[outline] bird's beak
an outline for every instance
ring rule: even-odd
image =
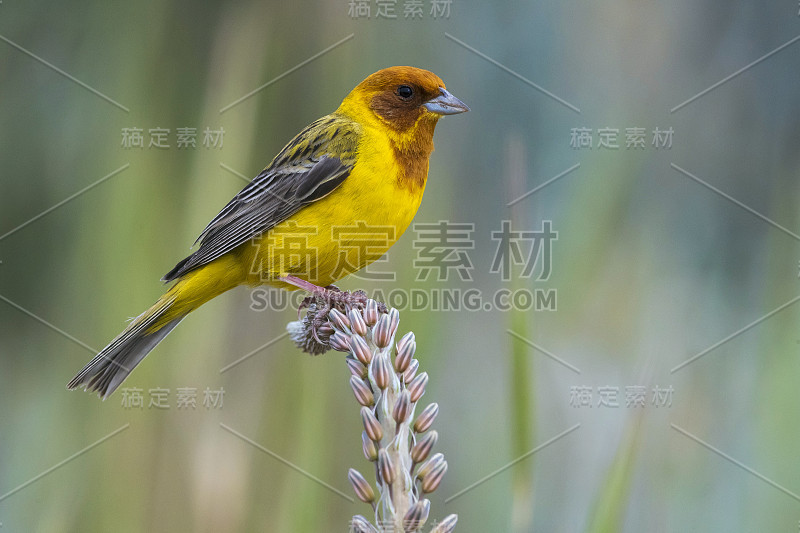
[[[451,115],[469,111],[469,107],[456,97],[443,88],[440,88],[440,92],[439,96],[432,98],[422,105],[429,111],[441,115]]]

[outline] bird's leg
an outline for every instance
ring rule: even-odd
[[[294,286],[312,293],[314,295],[319,295],[325,292],[326,288],[321,287],[302,279],[292,275],[287,274],[283,276],[279,277],[279,280]]]
[[[365,291],[341,291],[339,288],[332,284],[325,287],[321,287],[292,275],[287,274],[279,278],[279,280],[304,290],[312,294],[301,303],[300,309],[306,308],[312,303],[317,303],[318,309],[323,302],[327,304],[326,314],[330,308],[335,307],[344,312],[348,306],[353,307],[363,308],[366,304],[367,297]]]
[[[309,309],[309,317],[314,338],[320,342],[324,342],[319,338],[318,331],[327,321],[328,312],[333,308],[345,313],[351,308],[364,309],[367,301],[367,294],[363,291],[359,290],[352,292],[342,291],[334,285],[329,285],[325,287],[321,287],[292,275],[287,274],[278,279],[312,293],[302,301],[298,309],[298,319],[304,309]],[[380,312],[387,312],[385,305],[381,304]]]
[[[303,310],[308,308],[313,304],[317,302],[318,297],[323,297],[327,289],[316,285],[312,283],[292,275],[287,274],[279,277],[279,280],[304,290],[311,293],[311,295],[303,299],[298,308],[298,318],[299,320]],[[329,307],[325,311],[327,314]]]

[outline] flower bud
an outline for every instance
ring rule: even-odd
[[[397,342],[396,347],[398,352],[404,349],[405,345],[410,342],[415,340],[415,335],[413,332],[409,331]]]
[[[326,322],[319,326],[317,329],[319,336],[324,337],[328,337],[335,332],[334,328],[329,324],[331,323]]]
[[[366,458],[372,462],[376,461],[378,457],[378,449],[374,441],[367,435],[366,431],[362,431],[362,449]]]
[[[363,337],[355,334],[349,337],[349,342],[350,350],[359,361],[365,365],[368,365],[372,359],[373,355],[369,347]]]
[[[373,342],[380,348],[384,348],[389,345],[390,339],[390,319],[389,315],[385,314],[381,315],[373,329]]]
[[[378,533],[378,530],[364,517],[360,515],[355,515],[352,519],[350,525],[350,529],[351,533]]]
[[[441,521],[437,525],[430,533],[452,533],[455,527],[459,517],[455,514],[451,514]]]
[[[346,363],[352,375],[361,378],[366,378],[367,374],[367,367],[363,363],[356,359],[350,356],[346,357]]]
[[[374,403],[374,395],[367,383],[363,380],[355,376],[350,376],[350,385],[359,404],[366,407],[372,406]]]
[[[381,448],[378,452],[378,468],[380,472],[383,483],[390,484],[394,481],[395,475],[394,466],[392,460],[387,451],[386,448]]]
[[[382,427],[370,408],[366,407],[367,406],[361,408],[361,416],[363,425],[368,436],[375,442],[379,442],[383,436],[383,432]]]
[[[397,424],[403,423],[409,415],[411,408],[411,404],[410,395],[408,391],[404,389],[401,392],[393,408],[392,415],[393,418]]]
[[[403,374],[403,378],[405,383],[410,383],[416,375],[416,373],[419,367],[419,363],[417,359],[412,359],[408,367]]]
[[[436,453],[421,466],[417,473],[418,478],[423,478],[429,474],[433,470],[438,467],[440,463],[444,462],[444,457],[442,453]]]
[[[391,339],[395,336],[399,323],[399,311],[395,308],[391,308],[388,314],[388,331],[389,339]]]
[[[380,389],[385,390],[390,385],[393,373],[387,359],[386,355],[381,354],[377,356],[372,365],[372,369],[375,382]]]
[[[377,322],[379,317],[379,311],[377,303],[374,299],[368,299],[366,303],[365,309],[363,314],[366,324],[370,327],[374,326]]]
[[[348,478],[358,498],[365,503],[371,503],[375,500],[375,495],[372,487],[360,473],[356,470],[351,468],[348,473]]]
[[[397,353],[395,359],[394,366],[398,373],[401,373],[405,372],[414,356],[416,349],[415,337],[413,332],[408,332],[397,344]]]
[[[411,450],[410,454],[414,463],[421,463],[427,458],[438,439],[438,433],[434,430],[428,433],[418,440]]]
[[[341,312],[338,309],[334,308],[329,311],[328,316],[330,322],[335,329],[339,331],[349,333],[350,327],[350,322],[348,318]]]
[[[416,419],[413,426],[414,431],[418,433],[423,433],[430,428],[439,412],[439,408],[437,403],[432,403],[425,408]]]
[[[410,398],[412,402],[416,402],[425,392],[425,388],[428,382],[428,375],[425,371],[415,377],[409,384],[408,382],[407,388],[410,394]]]
[[[349,339],[346,334],[339,331],[337,331],[329,338],[328,342],[331,348],[337,351],[344,352],[350,352],[350,344]]]
[[[410,507],[404,518],[403,524],[405,530],[411,532],[419,530],[424,524],[429,516],[430,506],[430,501],[427,499],[423,499],[418,501]]]
[[[366,335],[368,329],[361,312],[355,309],[351,309],[347,314],[353,333],[363,336]]]
[[[424,493],[430,493],[436,490],[441,482],[447,470],[448,466],[447,461],[443,460],[433,469],[422,478],[421,488]]]

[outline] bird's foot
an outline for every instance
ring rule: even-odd
[[[330,309],[335,308],[345,313],[352,308],[362,309],[366,306],[367,296],[364,291],[358,290],[353,292],[345,291],[341,291],[337,286],[332,284],[325,287],[321,287],[314,284],[291,275],[287,275],[280,278],[280,280],[312,293],[311,295],[303,299],[298,309],[298,317],[303,310],[309,308],[312,304],[316,304],[317,315],[327,316]]]

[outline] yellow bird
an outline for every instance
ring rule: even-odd
[[[346,97],[336,111],[313,122],[285,146],[272,162],[226,205],[199,235],[200,247],[166,274],[162,281],[175,282],[152,307],[129,323],[128,327],[85,366],[67,385],[71,390],[82,386],[106,399],[154,347],[188,314],[213,298],[241,284],[254,285],[267,284],[292,290],[300,288],[324,295],[324,287],[380,258],[406,230],[420,206],[427,178],[435,125],[442,116],[469,111],[466,105],[446,90],[444,82],[430,71],[402,66],[380,70],[366,78]]]

